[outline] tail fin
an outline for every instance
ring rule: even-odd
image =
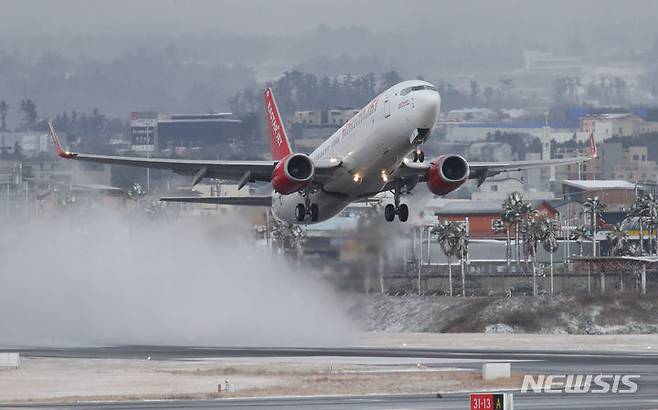
[[[271,146],[272,160],[279,160],[287,156],[292,153],[287,135],[277,106],[271,88],[267,88],[264,93],[267,122]]]
[[[591,158],[596,158],[597,156],[597,149],[596,142],[594,136],[594,132],[592,131],[590,135],[589,141],[590,145],[590,154]]]

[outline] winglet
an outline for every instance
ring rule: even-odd
[[[591,158],[596,158],[597,156],[597,149],[596,142],[594,137],[594,133],[593,130],[590,134],[589,142],[590,144],[590,154]]]
[[[279,160],[291,154],[292,152],[288,138],[277,106],[274,97],[273,93],[271,88],[267,88],[264,93],[267,122],[271,146],[272,160]]]
[[[56,151],[57,155],[65,159],[70,159],[76,156],[77,154],[67,151],[65,151],[62,147],[59,139],[51,122],[49,120],[48,124],[50,131],[52,141]]]

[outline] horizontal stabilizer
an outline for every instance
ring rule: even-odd
[[[160,198],[160,201],[173,202],[202,203],[205,204],[238,205],[236,206],[255,206],[270,207],[272,203],[272,197],[268,195],[269,196],[252,196],[230,197],[226,196],[220,197],[166,197]]]

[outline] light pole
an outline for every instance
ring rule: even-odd
[[[149,128],[147,125],[146,130],[146,147],[147,159],[150,159],[149,137]],[[147,193],[150,193],[150,168],[147,167],[146,171],[147,175]]]

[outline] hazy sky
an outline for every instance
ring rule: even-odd
[[[119,115],[136,107],[169,111],[225,109],[227,99],[244,87],[259,87],[293,68],[326,76],[397,70],[404,78],[424,77],[434,82],[448,81],[463,86],[476,77],[481,84],[491,85],[523,66],[523,51],[549,51],[556,55],[582,58],[586,63],[601,67],[610,62],[646,62],[658,38],[658,1],[648,0],[493,0],[171,0],[0,0],[0,97],[15,102],[27,97],[36,100],[41,112],[66,109],[84,110],[97,106],[107,113]],[[584,81],[604,75],[593,71],[582,75]],[[530,86],[549,89],[552,78]],[[18,111],[12,110],[9,115],[15,124]]]
[[[316,1],[302,0],[70,0],[1,0],[0,5],[0,28],[1,32],[52,34],[67,32],[78,34],[163,31],[167,33],[221,31],[260,34],[284,34],[305,31],[323,23],[332,26],[362,25],[376,32],[403,31],[422,31],[431,28],[444,28],[466,37],[473,35],[483,38],[492,35],[494,31],[532,36],[562,30],[624,34],[632,37],[658,32],[654,25],[658,18],[658,2],[650,0],[619,1],[615,0],[561,0],[539,1],[512,0],[448,1],[414,0],[397,1],[335,0]]]

